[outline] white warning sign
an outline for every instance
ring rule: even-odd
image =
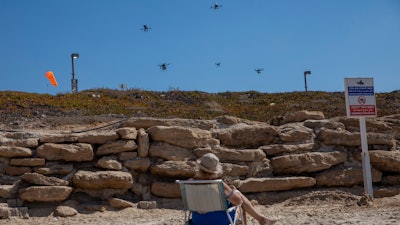
[[[373,117],[377,116],[376,103],[374,88],[373,78],[345,78],[344,83],[345,81],[345,89],[346,107],[347,117],[359,117],[364,116],[369,117]]]

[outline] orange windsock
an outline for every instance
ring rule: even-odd
[[[47,71],[45,75],[53,86],[55,87],[59,86],[58,85],[53,72],[51,71]]]

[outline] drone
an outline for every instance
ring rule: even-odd
[[[167,70],[167,66],[171,64],[168,63],[164,63],[157,65],[161,68],[160,69],[164,71]]]
[[[221,63],[220,62],[216,62],[215,65],[216,67],[220,67],[221,65]]]
[[[256,73],[259,74],[265,69],[262,68],[259,68],[255,69]]]
[[[220,8],[221,7],[223,6],[221,5],[219,5],[216,1],[213,6],[209,7],[212,9],[216,10]]]
[[[143,25],[143,28],[140,29],[143,30],[145,32],[149,31],[151,28],[146,25]]]

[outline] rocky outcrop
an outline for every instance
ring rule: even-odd
[[[273,119],[271,124],[227,116],[218,117],[214,120],[135,118],[123,121],[115,130],[61,133],[29,132],[0,132],[0,202],[7,202],[8,208],[0,208],[0,218],[8,218],[12,207],[20,208],[35,202],[49,203],[59,205],[53,214],[65,217],[78,214],[76,205],[83,204],[91,200],[106,202],[111,207],[120,209],[132,206],[133,202],[141,202],[144,208],[155,208],[158,201],[181,197],[179,187],[174,181],[178,179],[189,179],[196,174],[196,160],[204,154],[211,152],[218,156],[222,166],[224,178],[241,191],[255,196],[270,192],[284,192],[292,190],[328,187],[349,187],[363,185],[363,180],[359,126],[358,119],[341,117],[328,119],[320,112],[301,111],[296,113]],[[380,197],[400,192],[397,188],[400,184],[400,157],[399,136],[400,115],[381,118],[367,118],[367,135],[373,183]],[[63,204],[72,200],[77,202],[73,206]]]

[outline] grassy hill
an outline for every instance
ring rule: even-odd
[[[173,90],[165,92],[148,91],[135,89],[131,90],[92,89],[72,94],[62,94],[54,95],[6,91],[0,92],[0,105],[1,121],[11,118],[21,117],[30,118],[45,116],[94,115],[109,115],[121,117],[130,117],[137,116],[167,118],[213,119],[218,116],[227,115],[258,121],[268,121],[274,117],[301,110],[322,111],[327,118],[346,115],[345,104],[345,96],[343,92],[298,92],[276,93],[262,93],[254,91],[242,92],[232,92],[210,93],[195,91],[185,91]],[[378,112],[378,116],[382,116],[400,113],[400,91],[396,91],[388,93],[378,93],[376,97]]]

